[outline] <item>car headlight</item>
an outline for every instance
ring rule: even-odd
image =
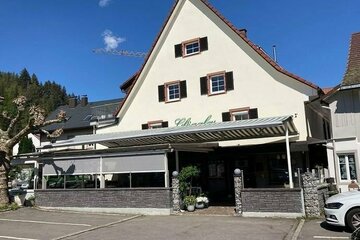
[[[325,208],[330,209],[338,209],[342,207],[343,205],[344,204],[337,202],[333,202],[335,203],[329,203],[325,204]]]

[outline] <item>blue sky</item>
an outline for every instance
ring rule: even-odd
[[[25,66],[30,73],[35,73],[41,81],[50,80],[65,86],[68,92],[80,95],[87,94],[91,101],[123,97],[118,86],[140,68],[143,60],[138,58],[94,54],[91,49],[104,47],[147,52],[151,46],[173,4],[174,0],[4,0],[0,0],[0,71],[20,72]],[[247,29],[249,38],[268,52],[272,52],[272,45],[276,45],[279,64],[286,69],[322,87],[334,86],[341,82],[345,70],[351,33],[360,32],[360,0],[303,0],[299,1],[279,0],[274,1],[264,0],[209,0],[209,2],[237,27]]]

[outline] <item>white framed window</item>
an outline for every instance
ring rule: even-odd
[[[356,168],[355,155],[352,153],[348,153],[350,154],[338,154],[339,166],[340,175],[340,179],[343,181],[357,180],[357,172]]]
[[[173,83],[169,83],[165,85],[166,97],[166,102],[169,102],[176,101],[180,100],[180,82],[175,82]]]
[[[184,56],[187,56],[196,54],[200,53],[200,40],[198,39],[194,39],[196,40],[192,40],[183,43],[183,50]]]
[[[249,108],[243,108],[241,109],[234,109],[230,110],[231,118],[232,121],[246,120],[250,118],[249,113]]]
[[[208,76],[210,95],[213,94],[225,93],[226,92],[226,88],[225,73],[218,73],[220,74],[216,74],[210,75]]]

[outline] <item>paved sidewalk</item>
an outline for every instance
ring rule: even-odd
[[[351,236],[351,232],[345,228],[343,227],[339,227],[331,226],[326,223],[324,219],[314,219],[312,220],[306,220],[297,239],[301,240],[316,239],[336,239],[340,240],[343,239],[347,239]]]
[[[163,216],[134,216],[114,214],[92,214],[61,212],[50,212],[29,208],[23,208],[12,212],[0,213],[0,239],[32,240],[63,239],[96,239],[113,240],[124,239],[128,240],[147,239],[166,240],[170,239],[181,240],[185,239],[194,240],[225,240],[240,239],[244,240],[259,239],[269,240],[276,239],[291,239],[292,234],[298,223],[297,219],[267,218],[251,218],[228,216],[197,216],[193,215]]]

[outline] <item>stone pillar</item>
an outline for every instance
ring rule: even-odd
[[[243,212],[242,205],[242,196],[241,192],[242,188],[242,180],[243,182],[242,175],[242,171],[239,169],[235,169],[234,172],[234,179],[235,197],[235,215],[240,216],[241,216]]]
[[[313,173],[307,172],[303,174],[302,175],[303,189],[304,199],[305,213],[307,217],[319,217],[321,212],[319,203],[318,188],[318,179],[311,174]]]
[[[172,185],[173,207],[173,211],[175,212],[179,212],[180,210],[180,192],[179,185],[178,172],[176,171],[175,170],[172,174]]]

